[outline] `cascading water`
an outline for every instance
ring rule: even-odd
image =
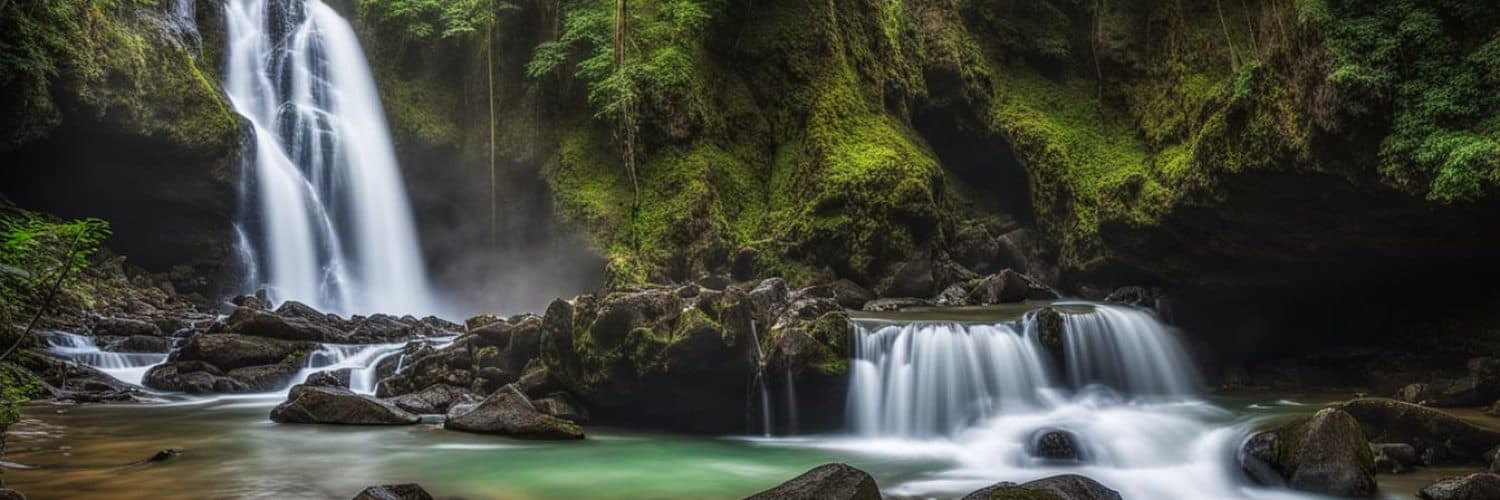
[[[1061,344],[1049,352],[1038,313],[1032,312],[1019,321],[988,324],[945,321],[852,320],[853,347],[847,417],[858,438],[818,444],[873,454],[914,455],[951,461],[950,469],[881,488],[896,496],[929,497],[957,496],[1000,481],[1021,482],[1064,473],[1081,473],[1119,491],[1126,498],[1200,498],[1299,497],[1292,492],[1249,486],[1237,469],[1233,452],[1248,430],[1227,412],[1195,397],[1200,384],[1192,362],[1172,331],[1147,311],[1114,305],[1065,303],[1053,305],[1060,314]],[[1039,457],[1032,450],[1041,435],[1055,430],[1073,437],[1079,461]]]
[[[243,218],[254,257],[245,268],[263,271],[263,283],[273,301],[297,300],[323,310],[344,313],[435,313],[405,189],[369,67],[351,26],[331,8],[318,0],[229,0],[226,9],[228,41],[224,87],[235,110],[249,120],[255,138],[246,154],[252,174],[243,179],[241,197],[256,200],[245,204]]]
[[[136,385],[140,385],[145,374],[150,368],[165,361],[168,357],[168,353],[131,353],[103,351],[92,337],[60,332],[45,332],[40,335],[49,344],[47,351],[53,354],[96,369],[123,382]]]

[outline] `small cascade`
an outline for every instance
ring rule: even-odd
[[[750,323],[753,344],[756,352],[754,381],[752,390],[758,390],[760,403],[762,435],[769,438],[772,434],[772,418],[770,404],[771,400],[769,384],[766,369],[767,360],[759,341],[756,321],[752,319]]]
[[[356,393],[373,394],[379,381],[379,367],[388,359],[395,356],[397,364],[396,371],[400,372],[401,364],[406,356],[407,343],[354,345],[340,344],[323,344],[310,355],[303,369],[293,380],[292,385],[301,383],[314,373],[324,371],[350,370],[349,388]],[[439,348],[451,342],[452,338],[418,340]]]
[[[1083,387],[1094,384],[1106,386],[1125,394],[1141,397],[1154,396],[1187,396],[1200,391],[1198,374],[1185,350],[1168,328],[1147,311],[1132,308],[1109,306],[1098,306],[1083,314],[1063,314],[1064,354],[1068,380],[1072,387]]]
[[[123,382],[136,385],[140,385],[145,374],[151,367],[166,361],[169,353],[144,353],[110,352],[103,351],[92,337],[61,332],[42,332],[41,336],[48,344],[47,352],[77,363],[94,368]]]

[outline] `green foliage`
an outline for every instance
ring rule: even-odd
[[[28,370],[7,362],[0,362],[0,430],[20,420],[20,406],[42,392],[43,386],[40,380]]]
[[[18,212],[0,216],[0,296],[4,303],[0,308],[0,323],[8,331],[1,337],[7,344],[20,332],[10,333],[12,323],[39,306],[39,301],[65,268],[71,278],[63,284],[65,289],[75,287],[78,282],[79,272],[89,267],[93,256],[110,233],[108,223],[98,219],[85,219],[62,222],[53,221],[31,213]]]
[[[517,9],[512,3],[496,0],[360,0],[357,7],[361,16],[372,17],[382,22],[404,27],[405,34],[415,39],[452,38],[470,36],[492,25],[501,12]]]
[[[1390,131],[1380,145],[1380,171],[1390,183],[1442,202],[1478,199],[1500,184],[1500,133],[1493,126],[1500,108],[1500,32],[1500,6],[1486,2],[1394,0],[1359,2],[1320,2],[1304,1],[1305,20],[1326,31],[1328,49],[1337,64],[1327,77],[1343,94],[1350,112],[1361,118],[1390,119]]]

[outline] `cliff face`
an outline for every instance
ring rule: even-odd
[[[541,169],[559,216],[584,233],[617,284],[678,280],[740,268],[806,283],[838,274],[883,290],[911,282],[914,295],[999,262],[1072,284],[1149,281],[1186,285],[1281,285],[1348,279],[1377,268],[1401,265],[1494,271],[1489,255],[1500,248],[1474,224],[1496,213],[1496,8],[1477,2],[1164,2],[1140,0],[1119,2],[880,0],[827,2],[668,0],[628,2],[624,62],[612,61],[612,1],[517,2],[496,15],[496,30],[444,39],[442,56],[412,58],[434,43],[396,35],[413,20],[378,15],[391,1],[369,0],[361,5],[375,45],[403,47],[406,58],[384,70],[393,121],[422,147],[464,152],[467,164],[484,163],[490,135],[486,96],[496,89],[495,149],[502,165]]]
[[[89,0],[61,0],[44,2],[8,2],[0,6],[4,57],[0,59],[0,138],[0,192],[23,206],[71,217],[106,216],[116,231],[109,245],[142,265],[162,272],[179,267],[179,287],[208,292],[208,279],[217,276],[229,250],[242,126],[218,90],[217,49],[222,42],[221,5],[205,0],[202,5]]]

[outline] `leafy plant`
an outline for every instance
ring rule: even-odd
[[[0,298],[4,299],[0,309],[0,318],[6,328],[3,345],[8,346],[17,343],[26,332],[22,330],[13,332],[12,324],[26,314],[40,315],[45,297],[55,288],[69,289],[77,283],[78,273],[91,265],[91,258],[111,233],[108,222],[92,218],[58,222],[27,212],[17,212],[0,217]]]

